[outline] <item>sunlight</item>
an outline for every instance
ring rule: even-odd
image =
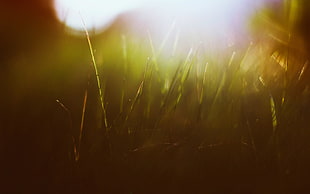
[[[149,10],[147,15],[156,14],[160,15],[158,22],[164,21],[170,18],[174,18],[180,20],[192,20],[196,22],[191,23],[192,27],[207,25],[208,27],[217,29],[221,27],[233,17],[237,17],[242,18],[244,13],[252,9],[254,3],[249,4],[249,1],[245,0],[193,0],[189,1],[183,0],[159,0],[155,1],[147,0],[115,0],[111,1],[103,0],[55,0],[55,8],[58,18],[70,28],[78,31],[83,30],[83,25],[80,17],[82,17],[88,29],[95,29],[101,31],[108,27],[119,14],[134,10]]]
[[[105,28],[108,24],[112,22],[115,17],[119,14],[128,10],[133,9],[139,5],[142,0],[115,0],[111,1],[103,0],[55,0],[55,8],[58,18],[63,22],[69,27],[76,30],[83,30],[83,25],[81,16],[85,22],[86,27],[89,29],[98,29]]]

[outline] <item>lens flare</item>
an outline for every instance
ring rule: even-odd
[[[83,30],[82,17],[88,29],[95,29],[99,31],[108,27],[119,14],[136,9],[137,10],[148,10],[145,15],[158,15],[158,22],[164,21],[168,18],[176,18],[177,20],[190,21],[190,25],[195,28],[198,26],[208,26],[209,29],[217,29],[230,22],[232,18],[244,18],[246,13],[248,13],[254,7],[254,3],[247,0],[193,0],[189,1],[183,0],[159,0],[155,1],[147,0],[115,0],[111,1],[103,0],[55,0],[55,9],[59,20],[66,24],[69,28],[77,30]]]

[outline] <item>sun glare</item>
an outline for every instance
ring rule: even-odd
[[[64,22],[69,28],[76,30],[84,30],[82,19],[86,22],[85,23],[87,29],[96,29],[98,30],[103,29],[109,25],[118,14],[122,13],[135,8],[140,5],[143,0],[115,0],[111,1],[107,0],[55,0],[55,9],[58,17],[60,21]]]
[[[249,12],[254,6],[254,1],[250,2],[249,0],[193,0],[189,1],[183,0],[159,0],[155,1],[147,0],[115,0],[111,1],[105,0],[55,0],[55,8],[58,18],[70,28],[78,31],[83,29],[82,17],[85,22],[85,24],[88,29],[95,29],[100,31],[108,27],[118,15],[134,9],[141,10],[146,9],[150,10],[147,15],[154,14],[154,15],[158,14],[160,16],[158,21],[163,20],[167,20],[167,17],[171,17],[181,21],[184,20],[190,21],[191,27],[207,26],[216,30],[222,27],[233,18],[237,18],[241,19],[245,17],[245,13]]]

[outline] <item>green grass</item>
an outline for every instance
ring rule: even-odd
[[[244,187],[236,180],[248,182],[247,178],[256,177],[261,173],[268,177],[275,177],[277,183],[284,178],[303,174],[298,167],[298,161],[306,157],[298,152],[307,150],[308,143],[302,141],[308,134],[307,120],[309,116],[302,107],[308,107],[308,82],[304,72],[307,67],[307,59],[295,49],[293,43],[285,43],[267,34],[264,40],[255,40],[246,46],[229,47],[216,53],[208,53],[211,47],[198,45],[188,48],[187,55],[177,54],[179,34],[173,25],[157,48],[153,41],[151,33],[148,31],[148,41],[126,34],[113,34],[110,38],[111,43],[106,43],[107,48],[113,48],[115,53],[103,54],[102,64],[97,64],[88,33],[86,36],[89,46],[96,79],[98,92],[93,92],[90,99],[96,100],[99,94],[99,122],[105,123],[95,132],[104,136],[91,144],[101,144],[100,150],[108,150],[99,153],[104,155],[90,154],[87,148],[81,150],[80,159],[88,164],[97,160],[103,162],[96,165],[98,172],[95,177],[116,184],[113,173],[127,180],[118,184],[125,184],[125,191],[133,190],[139,193],[158,186],[155,190],[159,192],[166,188],[171,192],[182,192],[181,186],[184,182],[186,189],[193,189],[197,192],[202,192],[202,186],[196,187],[188,180],[192,179],[202,184],[204,180],[210,181],[210,191],[220,189],[219,183],[234,184],[237,190]],[[97,109],[88,107],[83,102],[82,124],[86,113],[87,122],[94,122],[95,118],[87,117],[88,109]],[[170,53],[164,53],[165,47],[173,47]],[[228,176],[231,180],[220,180],[218,176]],[[109,175],[104,175],[105,170],[113,168]],[[144,179],[147,179],[146,185],[138,186]],[[91,130],[95,125],[90,124],[85,130]],[[262,183],[263,190],[269,187]],[[168,39],[174,40],[169,46]],[[100,86],[105,83],[105,90]],[[279,190],[286,188],[282,185]]]
[[[73,37],[62,34],[52,48],[46,48],[9,61],[10,72],[4,80],[8,82],[7,91],[3,93],[6,113],[2,117],[9,120],[3,126],[9,130],[4,131],[2,141],[7,143],[0,149],[9,154],[7,164],[15,169],[16,176],[12,176],[11,170],[6,170],[5,174],[12,177],[12,184],[24,172],[19,181],[23,188],[51,189],[50,193],[257,193],[303,193],[309,180],[310,147],[309,138],[310,103],[308,58],[307,51],[300,46],[297,35],[286,22],[273,21],[269,13],[263,17],[254,19],[251,41],[222,48],[216,44],[191,42],[178,28],[176,23],[172,23],[161,37],[155,36],[152,31],[138,32],[120,24],[113,27],[102,34],[91,36],[86,30],[85,37]],[[46,56],[56,57],[48,61]]]
[[[49,28],[43,31],[36,21],[16,20],[5,33],[7,51],[2,52],[1,91],[1,102],[0,143],[2,175],[0,193],[86,193],[279,193],[307,193],[310,168],[310,132],[309,128],[310,106],[309,51],[304,48],[309,37],[300,38],[292,22],[297,13],[293,9],[292,17],[281,13],[285,9],[277,9],[277,13],[270,11],[254,18],[251,41],[220,49],[217,44],[191,42],[178,28],[177,23],[172,23],[160,38],[151,30],[145,32],[129,29],[121,22],[99,35],[86,34],[82,37],[68,36],[63,28],[48,22]],[[34,28],[25,28],[29,24]]]

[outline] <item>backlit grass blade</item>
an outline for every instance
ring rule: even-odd
[[[277,132],[276,131],[276,130],[278,123],[277,119],[276,110],[274,99],[271,95],[270,98],[270,108],[272,119],[272,121],[273,133]]]
[[[147,61],[143,77],[143,79],[140,84],[136,93],[135,98],[134,98],[130,107],[129,113],[127,115],[125,120],[127,121],[129,117],[133,111],[138,101],[142,95],[144,88],[144,86],[146,81],[149,68],[150,64],[150,59],[147,60],[149,61]]]
[[[183,94],[184,88],[184,84],[187,79],[189,76],[191,69],[193,65],[192,61],[191,61],[193,50],[192,48],[190,49],[184,64],[183,66],[184,68],[181,77],[180,83],[178,87],[178,96],[175,103],[174,107],[176,107],[179,103],[181,98]]]
[[[176,25],[176,23],[177,22],[173,21],[170,28],[167,33],[161,44],[158,52],[157,55],[158,56],[160,55],[163,49],[167,43],[168,39],[169,39],[170,35],[174,29]]]
[[[168,100],[171,95],[173,92],[177,83],[177,80],[179,76],[180,72],[182,68],[182,64],[179,64],[176,70],[169,86],[169,88],[167,92],[161,105],[161,112],[165,109],[167,104],[168,104]]]
[[[151,48],[152,56],[152,62],[154,63],[156,72],[160,71],[159,70],[157,58],[157,53],[156,55],[155,49],[151,35],[149,31],[146,32],[148,32],[148,36]]]
[[[96,80],[99,94],[100,102],[103,113],[103,117],[104,123],[106,130],[108,130],[108,124],[106,112],[105,105],[102,88],[101,86],[101,82],[97,66],[94,54],[92,45],[89,34],[84,21],[82,17],[81,18],[83,25],[86,36],[86,37],[90,52],[93,66],[95,71]]]
[[[80,156],[81,146],[83,132],[85,117],[85,113],[87,102],[88,94],[88,90],[86,89],[84,93],[83,105],[81,119],[79,134],[78,145],[78,149],[76,151],[75,160],[76,162],[79,161]]]
[[[205,66],[203,73],[202,81],[200,91],[200,93],[198,93],[198,105],[199,103],[198,112],[198,122],[201,118],[202,109],[203,105],[203,101],[205,93],[206,77],[208,67],[208,63],[206,63]]]
[[[180,33],[180,31],[177,31],[174,42],[172,52],[172,56],[175,56],[179,41]]]
[[[301,79],[303,76],[305,71],[308,67],[308,61],[306,61],[306,62],[303,66],[299,74],[298,79],[298,80],[302,80]]]
[[[123,68],[124,73],[123,78],[123,84],[121,93],[120,106],[120,112],[121,114],[124,110],[124,102],[126,87],[127,72],[128,64],[128,59],[127,44],[127,40],[125,35],[122,35],[122,51],[124,63]]]

